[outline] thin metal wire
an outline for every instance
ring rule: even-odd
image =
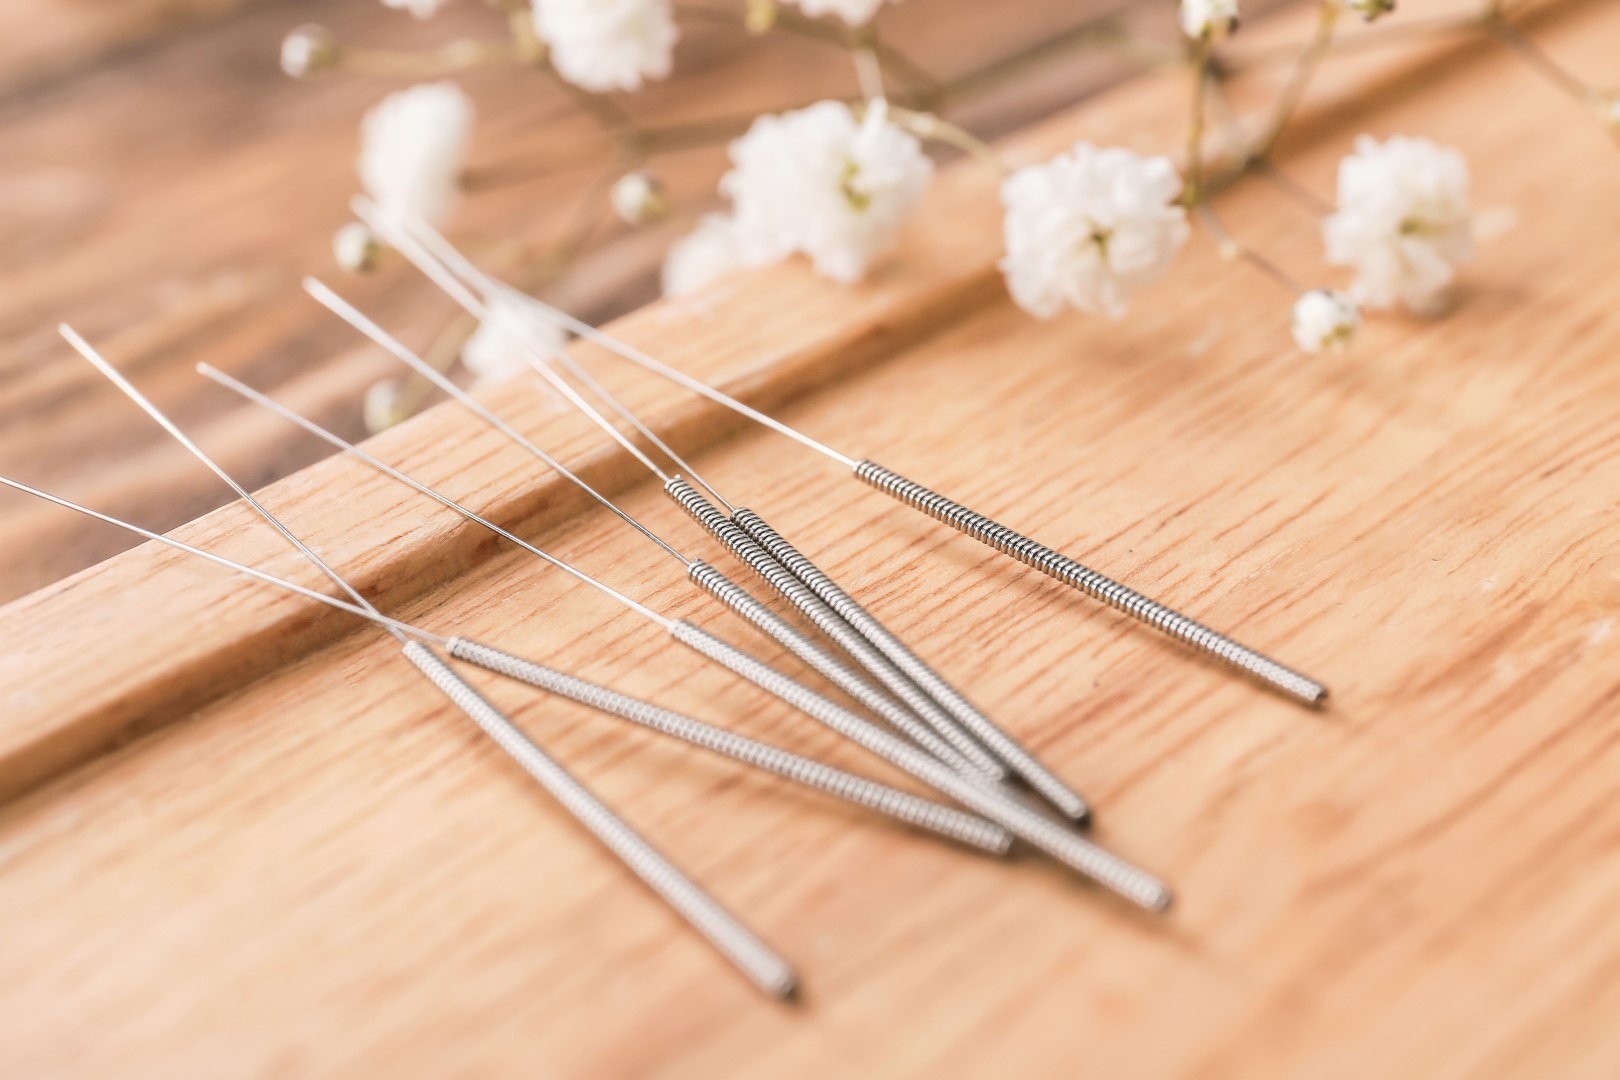
[[[861,480],[899,500],[1020,561],[1171,636],[1309,707],[1319,707],[1330,696],[1326,686],[1285,666],[1144,595],[876,463],[863,460],[854,471]]]
[[[1038,570],[1165,633],[1194,649],[1311,708],[1321,707],[1330,698],[1327,686],[1274,660],[1023,535],[955,503],[875,463],[851,458],[742,402],[553,307],[536,300],[561,325],[636,364],[848,466],[857,477],[881,491]],[[425,222],[415,221],[403,226],[448,248],[447,242]],[[873,478],[883,474],[893,479],[887,483],[875,482]],[[988,522],[993,528],[976,527],[973,522]],[[920,493],[912,499],[904,491]]]
[[[852,469],[856,460],[719,391],[570,315],[537,300],[558,323],[582,338],[602,346],[698,394],[734,410]],[[362,197],[350,203],[357,216],[380,233],[386,229],[389,219]],[[431,226],[419,220],[402,223],[414,235],[422,237],[440,236]]]
[[[594,577],[521,538],[433,488],[420,482],[290,408],[205,363],[199,363],[196,370],[203,376],[293,423],[341,451],[352,455],[377,470],[491,531],[581,582],[598,590],[641,615],[667,629],[672,621]]]
[[[838,730],[871,752],[992,821],[1077,872],[1149,911],[1161,912],[1169,908],[1172,898],[1169,888],[1157,878],[1013,798],[1000,787],[956,771],[881,728],[862,721]],[[839,708],[816,693],[684,621],[676,625],[676,638],[731,670],[807,712],[827,706]]]
[[[200,447],[69,326],[61,323],[59,330],[63,337],[86,359],[202,463],[211,470],[291,544],[341,588],[359,605],[380,616],[381,612],[291,531],[257,499],[224,470]],[[403,644],[407,641],[406,635],[389,625],[388,630]]]
[[[688,576],[717,599],[887,721],[904,731],[927,750],[956,767],[971,769],[975,767],[904,708],[869,684],[723,575],[705,563],[687,562]],[[611,596],[669,630],[674,623],[522,539],[350,443],[293,410],[204,364],[197,369],[214,381],[285,418],[341,450],[351,454],[394,479],[427,496]]]
[[[446,649],[452,657],[630,721],[641,726],[892,817],[899,821],[998,855],[1008,850],[1008,834],[1000,827],[972,815],[810,759],[787,750],[719,728],[462,637],[445,637],[416,625],[369,610],[105,514],[1,475],[0,484],[122,529],[251,578]]]
[[[419,270],[481,322],[488,318],[493,300],[499,295],[554,318],[558,310],[493,278],[479,268],[444,237],[430,228],[416,237],[394,219],[378,214],[378,235],[401,252]],[[618,398],[562,348],[555,357],[544,355],[525,341],[521,341],[531,367],[665,482],[671,478],[557,374],[553,362],[560,362],[604,404],[662,452],[673,464],[729,510],[731,506],[718,491]]]
[[[399,342],[342,297],[313,277],[305,277],[303,286],[315,299],[513,441],[592,497],[596,501],[674,558],[685,564],[689,561],[684,555],[558,461]]]
[[[404,655],[576,819],[767,995],[784,999],[792,996],[798,979],[790,964],[685,874],[528,737],[435,654],[420,643],[407,644]]]
[[[163,534],[157,533],[7,477],[0,476],[0,484],[119,528],[232,571],[283,589],[441,647],[448,647],[452,639],[431,632],[412,624],[383,615],[372,609],[361,607],[188,544]]]
[[[675,478],[665,486],[666,492],[703,526],[831,640],[849,654],[912,714],[979,771],[1001,780],[1008,772],[1001,762],[981,746],[813,593],[682,478]],[[1086,804],[1071,793],[1072,806],[1059,807],[1072,816],[1083,816]]]
[[[515,680],[560,695],[644,727],[879,812],[906,823],[994,854],[1006,854],[1012,840],[1006,830],[984,819],[721,728],[458,636],[447,647],[450,655]]]

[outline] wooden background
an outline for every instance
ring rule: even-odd
[[[372,0],[121,0],[7,0],[0,19],[0,340],[0,468],[156,528],[174,527],[226,502],[229,492],[60,343],[54,327],[64,319],[113,352],[150,393],[257,487],[325,454],[193,374],[198,359],[273,386],[348,435],[362,435],[359,399],[372,381],[399,373],[395,364],[313,304],[296,285],[306,272],[339,276],[330,253],[331,234],[348,218],[360,117],[379,98],[413,80],[340,76],[293,82],[277,66],[278,41],[290,28],[312,21],[331,26],[343,41],[397,49],[437,45],[451,36],[498,37],[502,23],[480,0],[462,0],[425,24]],[[553,243],[578,216],[582,193],[613,158],[597,128],[552,83],[530,70],[496,69],[460,77],[480,110],[470,170],[479,188],[457,217],[458,238],[474,247]],[[853,66],[836,48],[782,33],[753,43],[735,27],[694,20],[685,25],[676,78],[628,104],[645,125],[675,124],[785,107],[855,91]],[[947,78],[984,71],[1116,6],[1112,0],[1022,0],[1016,21],[972,0],[925,0],[885,14],[886,33]],[[683,207],[679,222],[636,232],[604,222],[560,300],[593,320],[624,313],[656,296],[656,266],[668,241],[712,200],[724,153],[715,146],[664,156],[654,165]],[[1016,81],[996,81],[951,106],[951,114],[992,135],[1015,129],[1137,69],[1135,63],[1096,49],[1071,49],[1046,57]],[[29,501],[0,499],[0,600],[9,600],[130,546],[120,534],[92,534]],[[396,271],[349,285],[391,324],[431,336],[455,311],[414,275]],[[1161,9],[1130,4],[1129,21],[1165,38],[1169,20]],[[693,0],[692,5],[729,11],[730,0]]]
[[[763,1003],[431,696],[384,636],[144,546],[0,609],[0,780],[10,800],[0,814],[0,1063],[9,1076],[373,1074],[599,1076],[1612,1076],[1620,1066],[1620,813],[1611,794],[1620,756],[1619,376],[1611,283],[1620,278],[1620,153],[1590,119],[1490,43],[1426,37],[1400,49],[1352,51],[1331,63],[1283,159],[1290,176],[1324,196],[1353,134],[1423,133],[1463,148],[1474,167],[1483,241],[1452,312],[1439,322],[1380,318],[1346,356],[1301,358],[1286,340],[1286,297],[1198,240],[1127,322],[1032,322],[1000,292],[994,178],[969,165],[942,176],[923,225],[868,287],[845,293],[790,265],[621,319],[619,333],[781,410],[795,424],[955,495],[1330,682],[1335,707],[1308,715],[1209,668],[1136,626],[866,490],[825,462],[588,355],[685,446],[721,490],[764,511],[1097,802],[1102,838],[1176,884],[1179,906],[1165,921],[1129,913],[1031,859],[1005,866],[958,852],[631,732],[602,717],[476,677],[529,730],[802,967],[809,993],[796,1009]],[[666,649],[661,635],[359,467],[328,459],[266,489],[265,499],[387,609],[441,631],[465,633],[879,776],[889,774],[759,696]],[[375,441],[374,450],[653,605],[745,639],[653,552],[453,408],[441,407]],[[1005,142],[1014,161],[1036,161],[1079,137],[1152,149],[1175,146],[1185,81],[1149,76]],[[524,383],[486,395],[694,554],[719,557],[658,491]],[[1315,222],[1258,180],[1222,197],[1234,227],[1303,276],[1327,281]],[[1598,0],[1552,0],[1524,18],[1527,31],[1574,70],[1600,79],[1620,37],[1620,9]],[[182,537],[304,581],[317,580],[247,513],[231,505],[179,530]],[[1245,44],[1302,35],[1305,12],[1245,28]],[[1277,77],[1265,70],[1235,88],[1253,106]],[[1404,5],[1403,19],[1457,8],[1435,0]]]

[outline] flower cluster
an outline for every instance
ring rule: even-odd
[[[467,153],[474,113],[470,100],[454,83],[423,84],[392,94],[373,108],[363,120],[359,174],[366,193],[388,214],[420,217],[435,225],[447,218],[459,199],[459,178]]]
[[[1191,158],[1186,182],[1171,159],[1082,142],[1047,161],[1008,171],[995,150],[937,114],[892,107],[885,99],[876,33],[865,29],[893,0],[751,0],[745,25],[763,31],[787,4],[807,18],[836,21],[821,36],[847,40],[860,62],[862,104],[828,100],[758,118],[727,146],[729,164],[716,188],[724,208],[703,214],[669,248],[661,271],[664,293],[687,296],[738,270],[802,257],[816,273],[840,284],[858,283],[896,246],[908,221],[924,207],[935,169],[926,147],[933,142],[969,151],[1001,170],[1003,255],[998,264],[1013,302],[1038,319],[1072,311],[1118,320],[1141,292],[1167,274],[1188,240],[1195,209],[1229,258],[1247,258],[1292,291],[1291,332],[1297,347],[1311,354],[1343,349],[1360,330],[1364,308],[1434,312],[1472,249],[1469,169],[1461,154],[1419,137],[1360,138],[1339,169],[1336,207],[1322,224],[1327,263],[1351,271],[1346,288],[1305,288],[1237,241],[1215,215],[1202,162]],[[670,74],[680,34],[672,0],[508,0],[517,13],[510,54],[548,66],[585,96],[633,91]],[[474,116],[472,102],[454,83],[437,81],[390,94],[363,121],[358,170],[363,188],[384,213],[442,223],[457,205]],[[561,347],[565,337],[522,296],[500,297],[460,352],[465,367],[480,379],[497,378]],[[623,223],[640,228],[681,213],[653,171],[633,120],[620,144],[630,168],[609,189],[608,203]],[[1212,49],[1240,25],[1240,0],[1178,0],[1178,19],[1196,80],[1207,79]],[[294,77],[364,64],[364,51],[346,52],[328,30],[306,25],[284,39],[280,63]],[[363,272],[376,264],[382,249],[367,228],[350,224],[334,237],[334,255],[346,269]],[[1324,33],[1342,8],[1371,21],[1393,10],[1395,0],[1340,0],[1321,14]],[[435,15],[449,0],[383,0],[420,19]],[[403,399],[397,387],[372,403],[377,416],[392,416]],[[1195,94],[1188,144],[1201,145],[1203,95]],[[1620,125],[1620,98],[1602,97],[1605,120]],[[472,46],[453,65],[502,53]]]
[[[1178,200],[1182,185],[1174,165],[1165,157],[1144,158],[1124,149],[1100,149],[1084,143],[1049,163],[1020,170],[1003,183],[1006,255],[1001,264],[1012,298],[1035,317],[1051,318],[1067,307],[1115,318],[1124,316],[1133,293],[1163,276],[1190,233],[1185,210]]]
[[[594,92],[639,89],[645,80],[665,78],[672,69],[674,48],[679,35],[669,0],[535,0],[532,9],[537,36],[548,46],[552,64],[562,76],[578,86]]]
[[[1355,153],[1340,163],[1337,211],[1323,223],[1329,262],[1356,270],[1350,293],[1364,306],[1377,309],[1402,305],[1418,313],[1434,311],[1455,276],[1455,267],[1469,258],[1473,250],[1469,168],[1461,154],[1424,139],[1397,136],[1381,142],[1364,135],[1356,143]]]

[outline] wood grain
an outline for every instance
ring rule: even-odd
[[[18,0],[0,12],[0,137],[6,148],[0,200],[0,467],[158,528],[172,528],[226,502],[229,493],[60,345],[53,328],[64,319],[119,356],[155,396],[255,487],[311,463],[321,453],[194,377],[198,359],[276,387],[348,435],[362,435],[359,400],[367,386],[399,369],[310,302],[296,287],[303,273],[334,275],[329,242],[355,189],[356,134],[363,111],[402,81],[360,77],[289,81],[277,67],[277,42],[291,27],[313,21],[329,25],[342,40],[403,49],[499,33],[500,23],[483,3],[457,3],[426,24],[370,0],[335,5],[317,0],[133,0],[120,4]],[[470,170],[477,187],[455,223],[461,239],[478,249],[553,245],[567,230],[593,174],[613,161],[596,129],[548,80],[530,70],[478,72],[460,79],[480,111]],[[854,91],[853,70],[843,52],[782,34],[752,44],[735,26],[699,21],[685,25],[676,79],[626,103],[648,125],[679,123],[781,107]],[[712,202],[724,155],[713,146],[664,157],[655,162],[683,213],[665,228],[635,231],[603,223],[568,287],[553,296],[595,319],[630,311],[654,297],[658,259],[675,233]],[[1106,0],[1020,0],[1021,19],[1008,20],[972,0],[927,0],[895,9],[889,33],[947,77],[976,69],[1106,9]],[[7,503],[0,507],[0,600],[12,599],[130,546],[119,534],[90,535],[37,506]],[[1066,106],[1135,67],[1116,58],[1080,51],[1037,68],[1019,84],[961,102],[952,111],[993,135]],[[356,286],[372,307],[425,340],[452,320],[452,307],[410,273],[397,269]]]
[[[1,1064],[8,1075],[316,1075],[769,1076],[1610,1077],[1619,1068],[1620,820],[1610,789],[1620,758],[1620,514],[1614,300],[1620,154],[1582,114],[1499,49],[1433,41],[1333,63],[1284,161],[1290,176],[1322,195],[1354,133],[1420,132],[1463,148],[1473,164],[1484,239],[1452,312],[1438,321],[1378,318],[1351,354],[1306,360],[1287,344],[1286,296],[1220,260],[1202,237],[1128,321],[1029,321],[999,292],[994,177],[960,166],[942,176],[923,227],[868,288],[844,293],[789,266],[621,320],[618,332],[774,407],[817,436],[918,477],[1329,681],[1334,710],[1308,715],[1198,663],[1140,628],[866,490],[826,462],[593,358],[688,448],[722,491],[759,507],[1097,802],[1104,839],[1175,882],[1181,902],[1168,921],[1141,920],[1030,859],[1007,867],[947,849],[519,689],[477,680],[548,747],[802,966],[810,994],[793,1010],[760,1002],[422,687],[383,637],[144,546],[0,610],[0,772],[17,796],[0,814]],[[268,488],[263,497],[396,614],[474,636],[878,776],[888,773],[753,693],[668,650],[655,630],[343,461],[324,461]],[[745,641],[644,544],[561,489],[453,408],[439,406],[373,448],[653,605]],[[1014,160],[1032,160],[1077,138],[1172,146],[1185,84],[1148,78],[1005,143]],[[694,553],[717,557],[662,495],[524,384],[487,394]],[[1233,226],[1302,276],[1327,281],[1315,223],[1257,180],[1222,196]],[[1561,0],[1529,23],[1538,41],[1577,70],[1598,74],[1620,33],[1613,5]],[[181,529],[181,536],[305,581],[315,579],[235,506]],[[1244,34],[1300,34],[1296,15]]]

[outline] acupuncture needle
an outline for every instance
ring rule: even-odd
[[[373,622],[449,652],[451,656],[702,749],[889,816],[901,822],[994,854],[1006,854],[1011,837],[1004,829],[975,816],[806,757],[762,741],[744,736],[466,638],[447,637],[297,584],[1,476],[0,483],[244,575]]]
[[[681,476],[670,476],[548,364],[549,360],[520,339],[530,367],[659,479],[664,492],[715,538],[841,648],[888,691],[963,756],[987,771],[1010,769],[1068,818],[1086,822],[1091,815],[1086,801],[940,677],[826,576],[810,565],[815,574],[793,572],[734,519],[737,510],[655,434],[624,404],[593,379],[591,389],[613,410],[643,433],[680,469],[697,480],[734,514],[729,518]],[[428,251],[404,230],[392,229],[379,234],[473,316],[483,322],[491,316],[489,305],[453,274],[438,253]],[[868,621],[880,635],[860,632],[831,602],[840,600],[852,616]],[[561,354],[577,377],[585,374],[565,351]],[[917,679],[932,683],[937,693],[931,695]],[[460,270],[463,278],[476,271],[464,263]],[[781,549],[790,547],[772,529]],[[805,581],[819,576],[819,590]]]
[[[1006,774],[991,762],[982,763],[966,758],[899,702],[872,684],[707,562],[688,558],[525,436],[398,341],[334,291],[313,278],[305,278],[305,289],[319,302],[475,414],[486,423],[611,511],[684,567],[688,579],[801,660],[855,700],[952,767],[1000,780]]]
[[[401,643],[404,657],[579,822],[763,992],[780,1000],[792,997],[799,979],[790,964],[624,821],[451,668],[432,648],[392,625],[383,624]],[[198,459],[225,482],[288,541],[367,611],[380,615],[377,609],[211,458],[72,329],[64,325],[59,329],[68,342]]]
[[[869,459],[851,457],[579,319],[548,305],[548,309],[560,326],[637,365],[768,428],[849,469],[857,479],[899,501],[1139,621],[1148,624],[1185,645],[1310,708],[1324,706],[1330,694],[1326,686],[1085,565]],[[356,199],[354,207],[364,220],[382,219],[369,202]],[[407,226],[420,235],[427,231],[425,224],[415,220]]]
[[[578,381],[668,458],[681,475],[671,476],[650,460],[599,411],[580,401],[548,358],[524,343],[530,368],[578,405],[599,426],[654,473],[669,496],[914,711],[944,736],[953,731],[967,741],[958,749],[983,748],[1066,816],[1085,823],[1092,816],[1085,800],[955,688],[754,511],[733,505],[624,403],[562,349],[555,359]],[[432,229],[424,228],[421,240],[398,228],[387,236],[406,257],[478,319],[488,318],[493,297],[502,292],[549,313],[555,309],[493,280]],[[686,481],[689,476],[727,510],[724,514]]]
[[[635,609],[666,626],[676,640],[814,718],[937,791],[1002,827],[1076,872],[1140,906],[1157,912],[1169,908],[1171,892],[1160,880],[1019,801],[985,778],[960,772],[917,747],[691,623],[670,621],[636,604]],[[234,379],[216,372],[209,376],[396,479],[573,576],[617,596],[594,579],[289,409]]]

